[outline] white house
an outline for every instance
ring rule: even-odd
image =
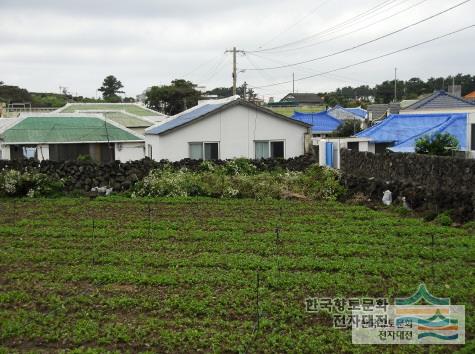
[[[272,111],[242,100],[237,96],[226,99],[207,102],[174,116],[170,120],[145,130],[145,140],[147,148],[147,156],[155,160],[166,159],[172,161],[176,161],[187,158],[196,159],[229,159],[242,157],[251,159],[258,158],[288,158],[302,155],[310,150],[311,144],[310,125],[276,113]]]

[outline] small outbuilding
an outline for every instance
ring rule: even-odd
[[[38,160],[52,160],[56,161],[75,160],[79,158],[91,159],[100,162],[140,160],[144,158],[144,137],[100,115],[88,114],[33,114],[23,114],[7,127],[0,135],[0,146],[2,151],[1,158],[7,160],[18,160],[28,158],[34,158]]]

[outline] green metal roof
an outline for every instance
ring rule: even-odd
[[[96,117],[58,117],[50,116],[36,117],[32,116],[24,119],[20,122],[4,132],[0,137],[6,144],[23,143],[62,143],[85,142],[105,142],[110,141],[114,142],[139,141],[143,139],[125,130]]]
[[[98,103],[99,104],[73,104],[66,106],[58,111],[61,113],[73,113],[77,111],[96,110],[110,110],[125,111],[132,114],[140,116],[160,116],[161,114],[157,112],[143,108],[138,105],[134,104],[110,104],[106,103],[102,104]]]
[[[107,117],[106,118],[111,120],[128,128],[145,128],[149,127],[153,125],[153,123],[125,113],[119,112],[105,112],[103,113],[99,111],[97,112],[103,114]]]

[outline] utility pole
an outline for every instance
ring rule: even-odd
[[[226,50],[225,53],[230,53],[230,51],[233,55],[233,75],[232,73],[233,81],[233,95],[234,97],[237,93],[237,53],[240,53],[245,54],[245,51],[241,50],[237,50],[234,46],[232,50]]]
[[[395,68],[395,72],[394,89],[394,102],[397,102],[397,68]]]
[[[292,73],[292,92],[294,95],[295,91],[295,75],[296,74]]]

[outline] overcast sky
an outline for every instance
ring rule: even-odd
[[[206,87],[231,86],[232,57],[223,52],[233,46],[249,51],[279,47],[290,42],[300,41],[295,45],[238,56],[238,69],[260,68],[297,62],[323,56],[372,39],[403,27],[462,2],[463,0],[243,0],[236,1],[204,0],[0,0],[0,80],[35,91],[59,92],[59,86],[66,86],[71,93],[92,97],[106,75],[113,74],[121,80],[128,96],[135,96],[151,85],[165,84],[176,78],[184,78]],[[376,61],[326,75],[296,82],[296,90],[300,92],[326,91],[346,85],[374,84],[393,77],[395,66],[401,79],[408,79],[415,76],[423,78],[461,73],[475,74],[475,30],[473,27],[456,35]],[[247,71],[238,75],[238,85],[245,81],[254,87],[290,80],[294,71],[296,79],[348,65],[423,41],[475,23],[475,0],[438,17],[397,34],[346,53],[300,66],[268,71]],[[279,97],[292,90],[292,83],[257,90],[261,95]]]

